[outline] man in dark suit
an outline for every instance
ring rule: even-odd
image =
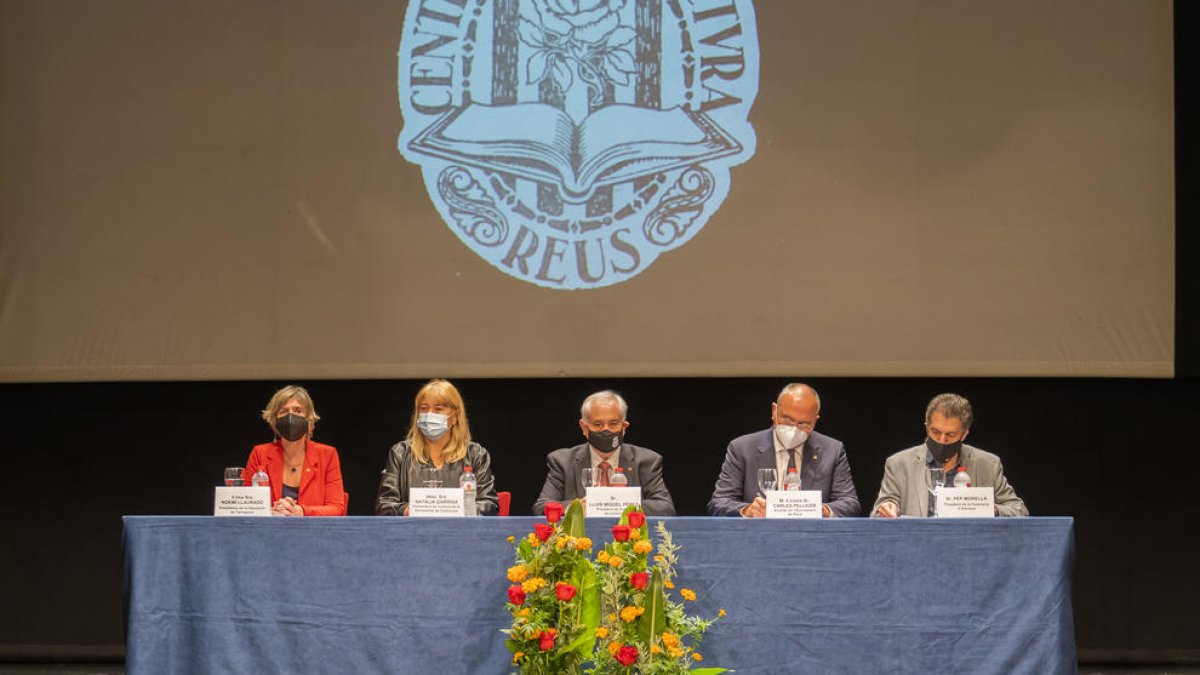
[[[775,468],[781,483],[789,468],[796,468],[801,478],[801,489],[822,491],[822,512],[825,517],[860,515],[860,507],[844,446],[840,441],[816,432],[814,428],[820,412],[820,400],[816,391],[807,385],[795,383],[785,387],[771,407],[772,428],[735,438],[729,445],[723,467],[708,505],[710,514],[721,516],[765,517],[766,506],[758,485],[758,468]]]
[[[536,515],[543,514],[546,502],[555,501],[565,503],[577,498],[586,499],[586,490],[582,481],[582,469],[593,468],[594,484],[598,486],[609,485],[612,476],[619,467],[631,487],[641,487],[642,507],[648,515],[675,516],[675,508],[662,476],[662,457],[652,450],[624,443],[625,431],[628,427],[626,401],[613,391],[601,391],[588,396],[581,407],[580,429],[587,442],[576,446],[553,451],[547,457],[547,477],[533,510]]]

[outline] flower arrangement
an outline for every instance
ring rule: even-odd
[[[582,506],[576,499],[561,519],[562,505],[551,503],[545,511],[550,525],[537,524],[532,534],[515,543],[517,564],[509,569],[509,600],[507,607],[514,616],[507,644],[521,673],[584,672],[605,675],[636,673],[643,675],[664,675],[687,672],[696,675],[714,675],[727,669],[715,667],[692,668],[704,659],[698,645],[713,622],[726,613],[720,609],[717,617],[705,619],[687,614],[686,603],[697,600],[696,592],[675,586],[679,548],[662,522],[657,525],[658,545],[652,543],[644,512],[636,507],[629,507],[612,530],[613,539],[591,558],[592,542],[584,536]]]

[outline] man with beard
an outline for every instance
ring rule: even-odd
[[[620,467],[630,487],[641,487],[642,507],[647,514],[658,516],[675,516],[675,508],[662,475],[663,460],[659,454],[649,449],[624,443],[625,430],[630,426],[626,418],[628,406],[619,394],[606,390],[589,395],[582,404],[579,425],[586,443],[553,451],[547,457],[547,478],[533,509],[536,516],[544,513],[546,503],[551,501],[562,502],[586,498],[586,490],[582,480],[582,469],[592,468],[594,486],[609,486],[613,476]]]
[[[827,517],[860,516],[860,506],[844,446],[842,442],[814,431],[820,408],[820,399],[816,391],[808,385],[796,383],[785,386],[771,407],[772,428],[739,437],[729,444],[721,472],[708,505],[710,514],[716,516],[766,517],[766,502],[759,492],[758,469],[774,468],[780,485],[789,469],[796,469],[801,479],[801,490],[819,490],[822,494],[822,516]]]
[[[944,393],[933,398],[928,405],[925,416],[926,441],[922,444],[899,452],[886,459],[884,479],[871,516],[882,517],[913,516],[926,517],[932,513],[932,494],[929,488],[930,469],[941,468],[945,470],[946,484],[950,486],[959,467],[965,468],[973,487],[993,487],[996,514],[1000,516],[1028,516],[1029,511],[1005,477],[1001,461],[996,455],[963,443],[969,432],[973,421],[973,410],[967,398],[951,393]]]

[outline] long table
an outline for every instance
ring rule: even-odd
[[[508,626],[505,571],[514,559],[506,536],[530,533],[536,518],[413,519],[409,518],[233,518],[128,516],[124,518],[127,673],[508,673],[511,659],[499,630]],[[756,520],[684,517],[662,519],[681,548],[680,583],[699,593],[692,610],[706,616],[727,610],[702,643],[705,664],[736,668],[738,673],[1075,673],[1075,649],[1072,612],[1073,520],[1069,518],[1021,518],[986,520]],[[609,540],[612,521],[592,519],[587,532],[598,546]]]

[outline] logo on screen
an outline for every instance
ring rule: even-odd
[[[751,0],[421,0],[408,3],[399,57],[399,94],[404,123],[398,146],[405,159],[421,166],[426,187],[443,220],[464,244],[501,271],[540,286],[563,289],[599,288],[629,280],[647,268],[660,254],[682,246],[697,234],[719,208],[730,190],[730,168],[753,156],[756,136],[747,118],[758,86],[758,44]]]

